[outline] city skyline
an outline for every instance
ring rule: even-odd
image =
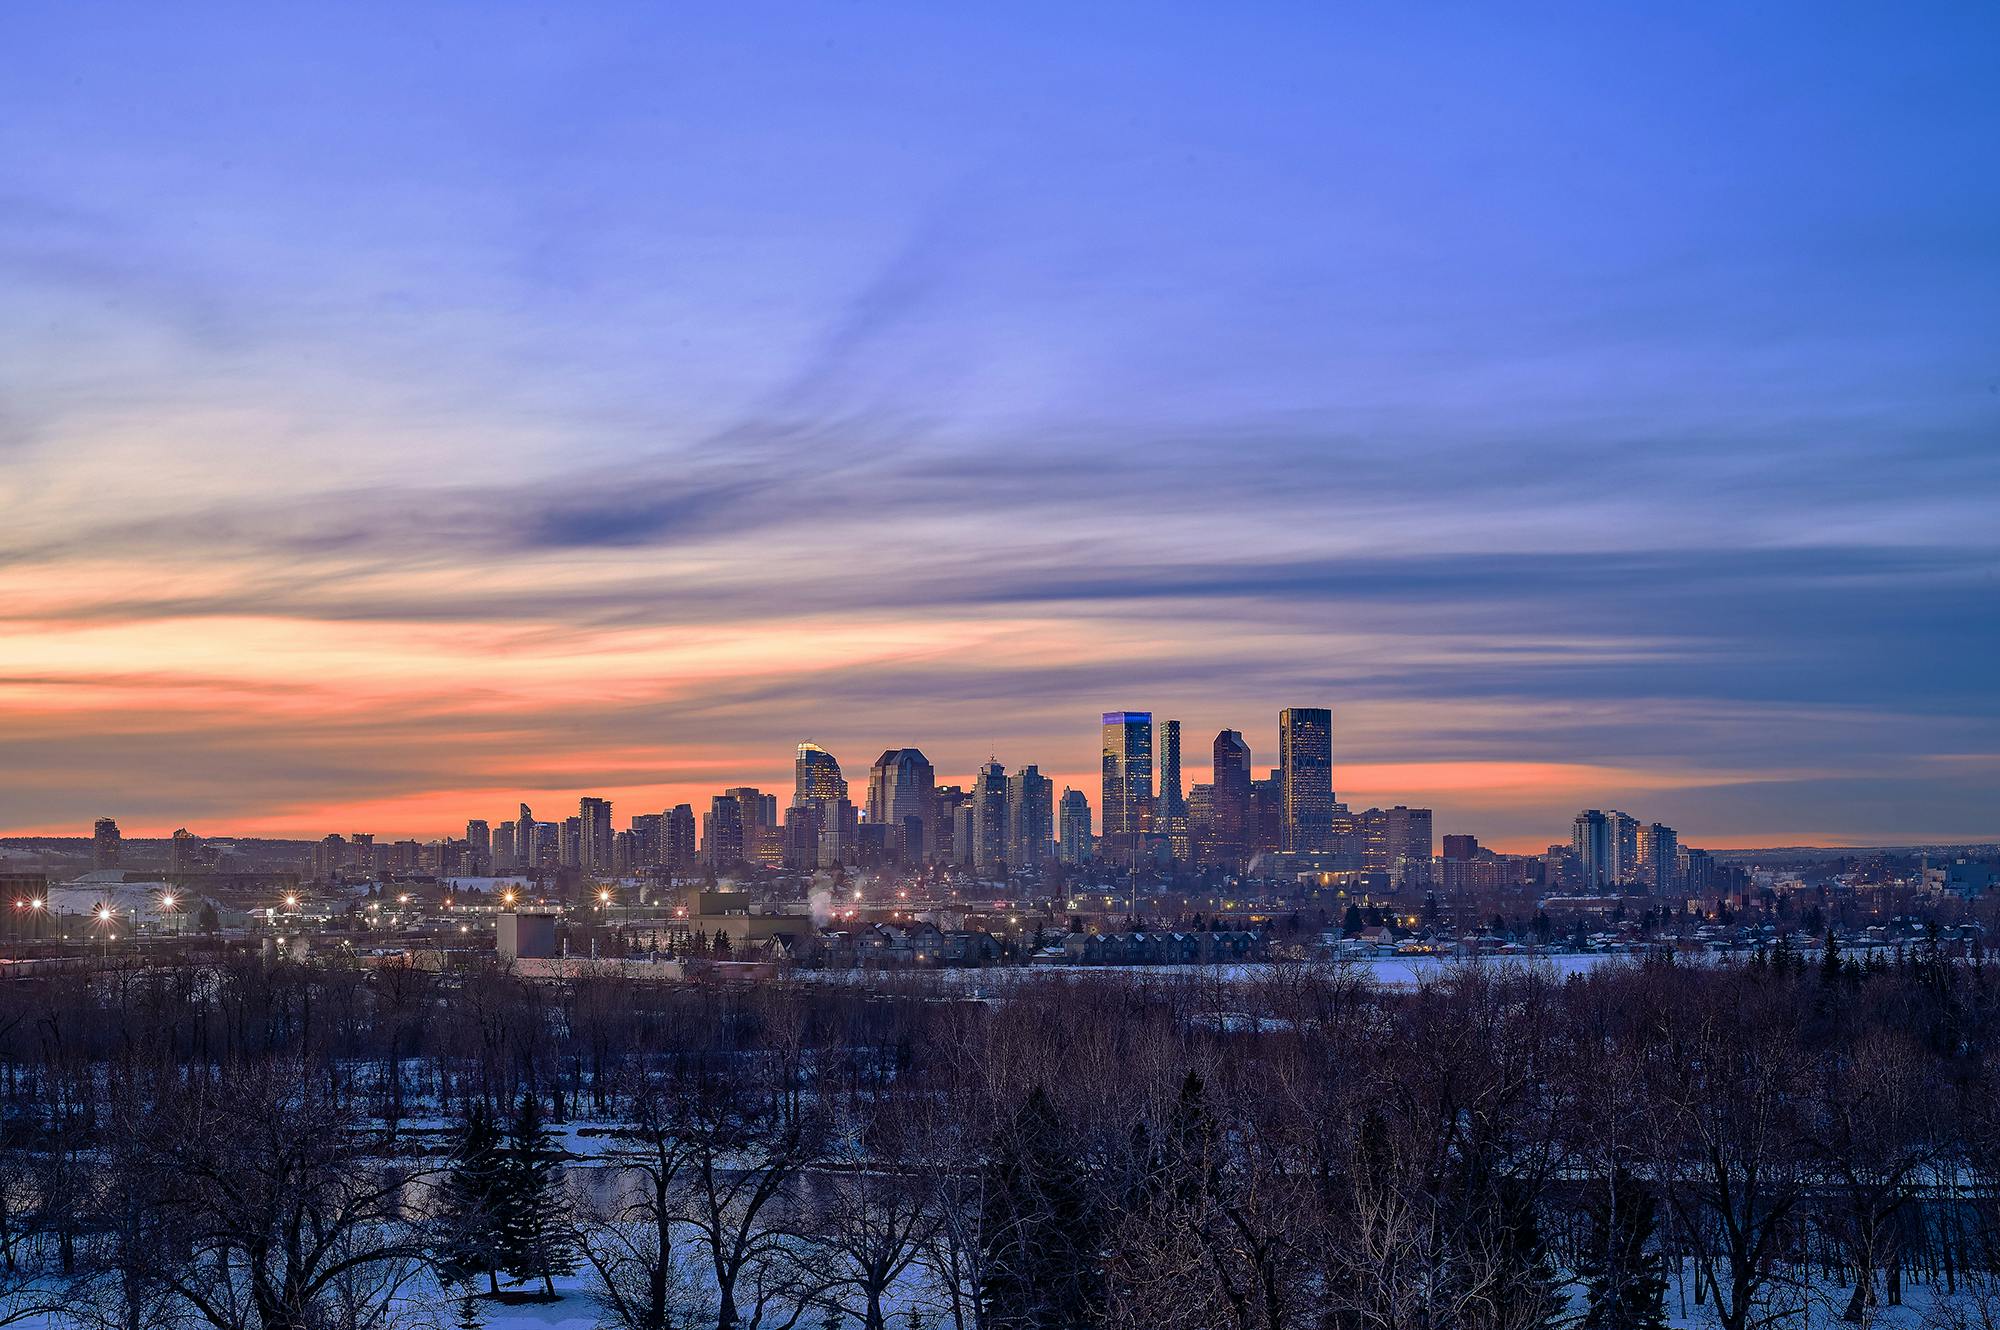
[[[1045,786],[1043,827],[1051,856],[1062,839],[1054,794],[1078,801],[1100,855],[1115,859],[1132,852],[1128,831],[1115,826],[1107,843],[1101,810],[1128,789],[1135,822],[1142,817],[1146,835],[1167,839],[1171,818],[1177,817],[1175,859],[1197,858],[1186,851],[1187,788],[1197,789],[1204,801],[1200,816],[1222,843],[1249,839],[1250,785],[1268,784],[1278,828],[1267,850],[1322,850],[1325,820],[1335,809],[1357,817],[1363,810],[1402,812],[1415,799],[1428,827],[1434,818],[1445,840],[1467,840],[1501,854],[1531,857],[1573,842],[1587,880],[1629,869],[1634,856],[1672,855],[1675,846],[1704,837],[1700,829],[1678,829],[1661,822],[1644,823],[1598,799],[1610,812],[1591,807],[1571,818],[1551,816],[1548,833],[1513,839],[1481,830],[1452,813],[1438,812],[1422,790],[1394,796],[1347,798],[1330,786],[1346,772],[1338,757],[1337,721],[1332,708],[1284,708],[1278,715],[1276,748],[1264,762],[1238,729],[1224,727],[1213,736],[1216,760],[1229,751],[1231,793],[1215,798],[1216,767],[1187,767],[1179,758],[1182,721],[1135,710],[1103,713],[1100,770],[1080,777],[1044,774],[1033,760],[1011,767],[992,753],[967,776],[955,779],[915,745],[882,751],[864,780],[850,781],[837,753],[813,739],[797,742],[786,780],[754,779],[720,787],[641,786],[606,797],[595,784],[519,798],[517,820],[499,824],[511,836],[539,800],[545,809],[577,804],[581,815],[538,816],[532,824],[560,839],[574,833],[579,842],[563,854],[587,867],[609,867],[611,835],[691,809],[703,828],[699,843],[706,858],[710,831],[703,810],[737,796],[761,800],[762,816],[775,835],[800,805],[845,804],[850,823],[840,842],[844,853],[854,852],[852,821],[892,826],[913,816],[929,822],[958,813],[976,828],[982,776],[990,769],[1003,773],[997,795],[1004,824],[995,832],[973,831],[983,845],[1004,844],[1009,852],[988,849],[993,858],[1010,859],[1020,843],[1009,794],[1025,770]],[[438,843],[456,838],[451,828],[461,822],[473,848],[492,835],[492,820],[469,813],[438,826],[390,826],[367,831],[368,840]],[[1307,784],[1320,786],[1322,803],[1300,800],[1288,778],[1284,734],[1304,717]],[[361,823],[291,831],[218,826],[196,833],[197,839],[232,836],[311,841],[359,831]],[[115,814],[94,818],[98,840],[110,826],[113,838],[176,840],[190,833],[183,823],[170,831],[121,823]],[[1719,851],[1810,845],[1866,847],[1867,841],[1776,841],[1703,847]],[[73,827],[0,832],[0,836],[69,837]],[[1583,830],[1586,818],[1597,818],[1596,840],[1612,848],[1593,851]],[[950,790],[963,807],[938,810],[936,795]],[[1153,761],[1168,734],[1172,768]],[[1129,746],[1140,756],[1130,767],[1114,757]],[[1666,832],[1665,847],[1647,848],[1650,832]],[[906,848],[897,839],[889,848],[900,857]],[[1191,774],[1207,774],[1208,781],[1186,781]],[[1968,836],[1957,843],[1991,843]],[[930,857],[927,846],[916,852],[918,859]]]
[[[0,22],[0,501],[0,833],[65,834],[109,812],[140,831],[435,833],[516,803],[662,808],[745,783],[783,791],[803,735],[859,764],[889,744],[913,744],[962,782],[992,753],[1098,797],[1090,717],[1126,699],[1183,722],[1189,784],[1216,730],[1243,726],[1260,772],[1278,763],[1271,716],[1304,697],[1336,707],[1335,788],[1349,804],[1420,802],[1495,846],[1548,844],[1578,808],[1637,808],[1709,846],[1977,841],[2000,837],[2000,534],[2000,327],[2000,91],[1987,68],[2000,13],[1855,12],[1683,5],[1669,17],[1576,4],[1539,12],[1027,11],[650,9],[241,13],[222,24],[155,7],[14,6]]]

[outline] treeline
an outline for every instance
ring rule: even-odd
[[[1873,969],[1782,953],[1720,969],[1654,961],[1567,978],[1511,966],[1461,967],[1414,991],[1383,990],[1343,967],[1274,966],[1256,979],[1122,974],[1024,979],[1001,1000],[972,999],[945,985],[651,985],[591,976],[553,987],[486,970],[448,978],[418,970],[256,964],[74,972],[0,988],[0,1260],[8,1315],[90,1326],[295,1330],[483,1323],[509,1298],[580,1285],[617,1330],[794,1326],[1374,1330],[1625,1330],[1687,1317],[1738,1330],[1831,1316],[1863,1324],[1905,1301],[1942,1324],[1989,1325],[2000,1311],[2000,1091],[1992,1044],[2000,973],[1925,949]]]

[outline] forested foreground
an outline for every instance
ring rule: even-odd
[[[986,1002],[915,984],[871,991],[804,984],[651,986],[607,978],[537,986],[493,970],[464,975],[260,964],[68,973],[0,990],[5,1126],[0,1161],[0,1246],[8,1318],[105,1327],[326,1328],[522,1323],[533,1297],[561,1288],[605,1327],[1108,1327],[1418,1330],[1714,1324],[1734,1330],[1825,1321],[2000,1326],[2000,1084],[1992,1046],[2000,973],[1923,950],[1891,966],[1806,965],[1790,954],[1728,969],[1649,963],[1560,979],[1523,968],[1465,967],[1415,991],[1385,991],[1337,968],[1275,968],[1257,979],[1049,976]]]

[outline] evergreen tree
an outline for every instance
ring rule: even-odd
[[[1361,912],[1357,904],[1350,903],[1343,918],[1342,931],[1345,937],[1354,937],[1358,935],[1364,926]]]
[[[1586,1204],[1590,1236],[1578,1259],[1578,1273],[1584,1288],[1586,1306],[1578,1330],[1666,1330],[1664,1301],[1667,1284],[1662,1255],[1647,1249],[1656,1227],[1656,1203],[1648,1190],[1621,1167],[1598,1185],[1596,1193]]]
[[[499,1129],[485,1103],[475,1102],[454,1146],[450,1167],[441,1188],[439,1221],[441,1232],[434,1257],[441,1275],[447,1282],[469,1282],[484,1274],[492,1290],[498,1292],[497,1276],[504,1259],[504,1211],[508,1198],[506,1161]]]
[[[506,1150],[502,1242],[505,1269],[525,1278],[541,1278],[546,1296],[554,1298],[553,1276],[572,1274],[577,1267],[574,1228],[554,1144],[535,1094],[525,1093],[509,1133]]]
[[[483,1321],[478,1304],[470,1283],[467,1283],[457,1305],[456,1330],[482,1330]]]
[[[987,1250],[985,1278],[979,1294],[983,1312],[981,1323],[990,1330],[1066,1330],[1093,1322],[1101,1306],[1100,1219],[1067,1141],[1067,1133],[1045,1091],[1037,1085],[989,1151],[982,1231]]]
[[[1842,964],[1838,943],[1832,931],[1830,927],[1825,931],[1820,968],[1820,979],[1823,984],[1830,987],[1838,984],[1842,974]]]
[[[1562,1306],[1556,1275],[1532,1201],[1524,1185],[1512,1178],[1501,1179],[1494,1196],[1494,1247],[1500,1269],[1493,1298],[1496,1325],[1520,1328],[1552,1326]]]

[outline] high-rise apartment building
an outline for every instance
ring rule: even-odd
[[[712,796],[710,809],[703,817],[703,857],[708,866],[719,872],[740,863],[745,858],[745,829],[742,805],[730,794]]]
[[[934,792],[934,813],[927,841],[928,857],[935,861],[951,863],[969,862],[969,843],[960,841],[957,834],[960,810],[967,805],[968,796],[963,788],[954,784],[938,785]]]
[[[636,814],[630,819],[630,832],[632,840],[630,867],[636,869],[658,866],[664,862],[664,815],[660,813]]]
[[[783,836],[776,796],[752,787],[734,787],[723,792],[736,800],[740,808],[743,833],[743,857],[746,861],[774,867],[783,863]]]
[[[1597,895],[1605,894],[1615,883],[1616,843],[1612,819],[1602,810],[1591,809],[1580,812],[1574,820],[1572,846],[1582,889],[1586,894]]]
[[[530,806],[523,802],[518,805],[517,818],[515,824],[515,844],[520,869],[525,872],[533,873],[540,867],[541,837]]]
[[[1639,884],[1655,895],[1671,895],[1680,888],[1680,850],[1675,829],[1656,822],[1641,826],[1636,833]]]
[[[489,822],[484,819],[468,819],[466,826],[465,838],[468,851],[481,865],[490,864],[492,857],[492,836]]]
[[[501,873],[512,872],[518,865],[518,855],[515,843],[515,822],[511,821],[502,821],[492,834],[492,854],[494,871]]]
[[[697,861],[696,819],[691,804],[680,804],[663,813],[662,834],[662,861],[671,872],[685,873],[692,870]]]
[[[1054,845],[1054,790],[1052,781],[1040,773],[1036,765],[1030,764],[1011,777],[1008,784],[1009,863],[1018,868],[1038,869],[1048,862]]]
[[[882,827],[883,853],[908,863],[920,862],[927,857],[926,834],[936,818],[935,773],[924,753],[914,748],[886,750],[871,768],[867,809],[868,823]]]
[[[1617,886],[1633,886],[1639,882],[1642,870],[1639,842],[1640,823],[1636,817],[1611,809],[1606,815],[1610,825],[1610,835],[1613,857],[1610,873],[1610,882]]]
[[[586,796],[580,800],[579,823],[580,832],[578,850],[579,866],[593,873],[610,873],[613,868],[613,837],[612,804],[606,799]]]
[[[1443,837],[1441,856],[1445,860],[1455,862],[1469,862],[1477,857],[1479,849],[1478,839],[1475,835],[1449,834]]]
[[[1085,863],[1092,857],[1092,815],[1090,806],[1083,792],[1066,787],[1061,797],[1059,808],[1059,857],[1063,863],[1073,865]]]
[[[109,817],[100,817],[94,823],[92,846],[92,863],[94,869],[114,869],[119,867],[122,859],[122,843],[120,830],[115,820]]]
[[[1126,856],[1136,852],[1141,835],[1150,829],[1153,795],[1153,729],[1151,712],[1120,711],[1102,714],[1102,783],[1101,818],[1103,850],[1106,855]]]
[[[1280,766],[1283,807],[1282,848],[1297,851],[1324,851],[1331,847],[1334,796],[1331,757],[1331,710],[1324,708],[1288,708],[1280,712]]]

